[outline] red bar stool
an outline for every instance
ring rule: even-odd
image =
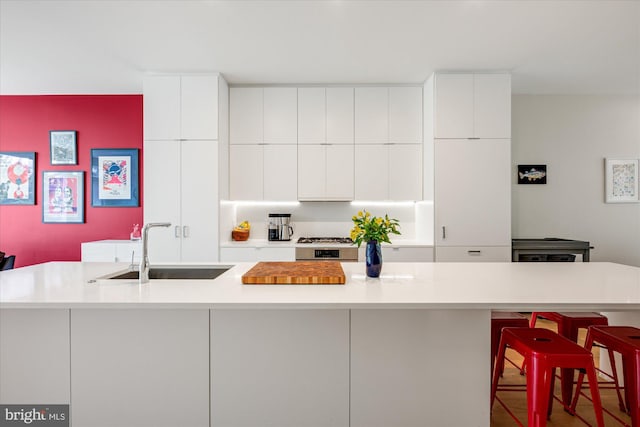
[[[491,311],[491,373],[493,374],[494,365],[498,348],[502,328],[507,327],[529,327],[529,320],[523,315],[517,312],[509,312]],[[503,363],[499,364],[502,368]],[[503,373],[501,369],[500,376]]]
[[[592,312],[532,312],[530,324],[530,328],[534,328],[538,317],[542,317],[556,323],[558,334],[577,343],[579,329],[584,329],[594,325],[608,325],[608,319],[604,316],[598,313]],[[571,402],[573,389],[573,369],[561,369],[561,379],[562,399],[565,405],[569,406]],[[521,371],[525,369],[525,364],[523,363]],[[611,360],[613,360],[611,353],[610,355]]]
[[[502,331],[496,363],[503,363],[506,350],[508,346],[522,355],[525,359],[528,368],[526,373],[527,387],[528,421],[528,427],[544,427],[551,412],[556,368],[584,369],[587,374],[597,423],[598,427],[604,427],[603,414],[592,353],[581,346],[547,329],[539,328],[514,328],[506,327]],[[495,400],[500,376],[500,371],[497,364],[493,374],[491,397],[491,408]]]
[[[611,351],[619,352],[622,356],[625,397],[627,402],[626,409],[619,392],[619,387],[615,370],[615,363],[611,362],[614,375],[614,380],[621,410],[630,413],[633,427],[640,427],[640,403],[639,399],[640,393],[640,329],[626,326],[591,326],[588,330],[584,348],[590,350],[595,342],[599,343]],[[570,408],[575,409],[579,397],[583,379],[582,372],[578,377],[576,394]]]

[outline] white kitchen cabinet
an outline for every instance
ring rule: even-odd
[[[145,138],[144,143],[144,222],[171,222],[171,228],[155,228],[149,232],[149,255],[151,262],[178,262],[182,261],[211,262],[218,260],[218,213],[221,181],[226,184],[226,177],[217,176],[222,171],[226,174],[228,136],[226,123],[228,106],[227,98],[228,86],[218,74],[199,75],[147,76],[144,81]]]
[[[511,246],[511,214],[510,143],[510,139],[490,139],[474,140],[461,139],[457,140],[435,140],[435,238],[437,246],[457,247],[480,246]]]
[[[155,228],[149,231],[149,255],[151,262],[173,262],[180,261],[213,262],[218,260],[218,178],[215,172],[218,161],[218,141],[194,141],[161,141],[145,142],[145,159],[144,182],[154,187],[153,191],[148,186],[145,192],[145,223],[156,222],[171,222],[170,228]]]
[[[288,201],[297,199],[297,146],[288,144],[264,144],[260,145],[230,145],[230,199],[235,200],[255,200]]]
[[[383,262],[434,262],[434,248],[430,246],[401,246],[382,244],[381,246]],[[360,262],[364,262],[366,258],[366,245],[363,244],[358,251],[358,259]],[[393,235],[390,240],[394,240]]]
[[[434,104],[435,138],[511,138],[511,79],[509,74],[503,73],[469,74],[447,74],[443,73],[435,75],[435,100]]]
[[[422,200],[422,146],[417,144],[363,144],[355,146],[355,200]]]
[[[144,140],[206,139],[211,140],[218,140],[218,95],[219,75],[150,75],[143,80]]]
[[[311,87],[298,89],[298,144],[354,144],[354,88],[331,87],[325,88]]]
[[[458,247],[454,246],[438,246],[436,249],[436,258],[438,262],[508,262],[511,257],[511,246],[462,246]]]
[[[209,426],[209,310],[177,310],[143,309],[101,310],[79,309],[71,311],[71,359],[73,363],[71,374],[71,410],[74,425],[91,426],[203,426]],[[105,410],[105,401],[111,407],[118,410]]]
[[[354,142],[354,88],[344,87],[330,87],[326,89],[326,142],[329,144],[345,144],[352,145]]]
[[[389,134],[389,91],[387,87],[357,87],[355,90],[355,144],[383,144],[388,142]]]
[[[221,247],[220,260],[222,262],[247,262],[270,261],[295,261],[295,247],[266,247],[262,246],[254,247],[248,246],[246,247]]]
[[[285,87],[268,87],[263,89],[264,93],[264,144],[297,144],[297,89]]]
[[[70,404],[70,341],[69,336],[70,320],[69,309],[17,309],[1,308],[0,316],[0,404],[15,404],[19,405],[32,404],[38,405],[47,404]]]
[[[298,150],[298,200],[353,200],[354,196],[354,145],[337,144],[335,145],[299,145]]]
[[[257,144],[263,142],[264,113],[263,88],[253,88],[231,87],[229,91],[230,144]]]
[[[389,87],[389,142],[396,143],[417,144],[422,143],[423,127],[423,104],[422,87]]]
[[[349,349],[350,345],[349,322],[349,310],[211,310],[211,426],[275,426],[288,427],[349,426]]]
[[[102,241],[84,242],[81,243],[81,261],[86,262],[132,262],[135,264],[140,263],[142,251],[142,244],[140,240],[135,241],[127,240],[100,240]]]

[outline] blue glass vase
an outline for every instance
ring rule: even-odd
[[[376,278],[380,276],[382,265],[382,259],[381,246],[379,242],[375,241],[368,241],[366,248],[366,273],[368,277]]]

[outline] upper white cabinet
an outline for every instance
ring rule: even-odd
[[[144,77],[143,85],[144,125],[144,140],[164,140],[191,139],[214,140],[218,139],[218,88],[219,80],[217,75],[157,75]]]
[[[234,88],[229,89],[230,137],[230,144],[257,144],[263,142],[263,108],[264,104],[263,99],[264,94],[262,88]]]
[[[435,138],[511,138],[511,79],[509,74],[503,73],[488,73],[486,74],[436,74],[435,79],[435,101],[434,105],[435,115]]]
[[[422,142],[422,87],[362,87],[355,89],[355,144],[412,143],[418,144]]]
[[[287,88],[264,88],[264,143],[269,144],[297,144],[297,88]]]
[[[147,76],[144,81],[144,106],[145,128],[144,153],[144,222],[171,222],[171,228],[156,228],[150,232],[149,255],[152,262],[177,262],[181,261],[208,262],[218,261],[218,218],[219,200],[227,181],[226,173],[228,137],[227,130],[228,86],[222,77],[216,74],[200,75]]]
[[[298,144],[354,144],[354,88],[327,87],[298,88]]]

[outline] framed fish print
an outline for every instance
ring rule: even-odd
[[[49,132],[50,136],[50,161],[51,165],[75,165],[78,163],[77,158],[77,153],[76,130],[53,130]]]
[[[35,152],[0,152],[0,205],[35,205]]]
[[[546,165],[518,165],[518,184],[547,184],[547,169]]]
[[[139,184],[138,149],[91,149],[92,164],[91,168],[92,180],[92,206],[99,207],[139,207]]]
[[[605,203],[634,203],[640,201],[638,193],[639,179],[639,159],[611,159],[607,158],[605,161]]]
[[[84,223],[84,171],[43,171],[43,196],[42,209],[43,215],[42,219],[44,223]]]

